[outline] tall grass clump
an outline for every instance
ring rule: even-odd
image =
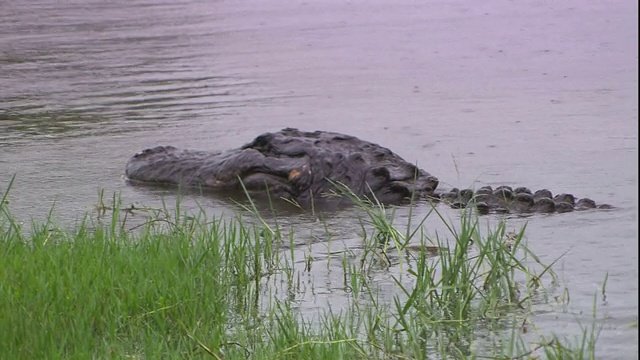
[[[459,224],[446,219],[435,207],[422,220],[400,229],[394,222],[394,212],[378,202],[347,195],[363,213],[360,222],[363,246],[361,250],[345,249],[338,258],[343,265],[343,278],[329,280],[344,283],[344,291],[333,294],[344,298],[344,308],[320,310],[315,317],[303,316],[298,309],[299,288],[295,283],[301,272],[309,272],[314,258],[295,259],[294,231],[282,229],[277,217],[264,219],[251,201],[243,213],[230,218],[208,218],[203,209],[195,214],[183,211],[178,202],[171,211],[167,205],[158,208],[124,207],[117,195],[108,201],[101,195],[95,217],[87,215],[73,231],[55,226],[52,211],[44,222],[25,231],[8,210],[8,189],[0,199],[0,357],[14,359],[101,358],[226,359],[402,359],[498,357],[521,358],[527,346],[507,320],[527,318],[532,305],[528,299],[534,291],[543,291],[546,277],[554,280],[553,271],[526,248],[523,240],[524,230],[511,234],[503,221],[495,228],[481,229],[478,218],[469,212],[461,213]],[[577,349],[593,352],[596,340],[592,335],[582,345],[545,338],[541,350],[551,358],[579,354]],[[512,348],[496,345],[490,349],[475,349],[477,334],[489,332],[504,336]],[[382,295],[370,274],[384,274],[396,288],[391,296]],[[428,215],[445,224],[446,232],[429,234]]]
[[[12,358],[83,358],[102,357],[187,358],[203,354],[216,355],[237,352],[244,357],[245,351],[241,346],[227,344],[227,338],[239,330],[238,325],[253,321],[260,294],[260,279],[271,271],[277,261],[265,255],[262,238],[240,221],[205,220],[202,216],[183,216],[175,218],[165,210],[144,221],[132,232],[125,228],[118,200],[114,198],[110,220],[105,223],[90,224],[86,218],[73,233],[54,227],[50,218],[42,225],[33,225],[27,238],[4,207],[0,243],[2,258],[0,265],[0,345],[3,355]],[[137,216],[135,208],[126,210],[127,217]],[[208,346],[198,341],[206,337]],[[277,256],[275,251],[268,256]]]

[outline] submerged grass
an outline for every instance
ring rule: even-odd
[[[101,196],[97,220],[84,219],[74,231],[57,228],[49,218],[25,231],[8,210],[7,190],[0,199],[0,334],[0,353],[7,358],[130,358],[299,359],[348,358],[361,359],[492,358],[515,359],[531,356],[531,346],[522,340],[519,324],[527,320],[532,292],[544,291],[543,284],[555,282],[554,272],[527,249],[523,241],[524,229],[516,233],[508,233],[504,222],[484,233],[473,213],[462,213],[458,224],[447,220],[434,208],[427,216],[438,216],[449,232],[428,237],[424,217],[414,229],[409,222],[403,231],[394,225],[393,212],[378,203],[351,197],[362,210],[363,251],[344,250],[342,256],[345,308],[325,311],[310,319],[296,310],[296,276],[311,269],[314,258],[305,256],[303,269],[296,269],[294,232],[282,229],[276,220],[263,219],[252,204],[246,209],[259,219],[249,224],[242,215],[231,219],[209,219],[203,211],[195,215],[182,212],[178,203],[174,210],[123,207],[115,195],[108,206]],[[541,338],[537,350],[548,358],[593,358],[597,336],[595,327],[585,328],[581,343]],[[384,271],[393,265],[400,270],[387,273],[397,291],[390,302],[384,299],[369,275],[371,271]],[[490,348],[474,346],[478,332],[495,332],[505,340]],[[276,295],[273,282],[281,282],[290,296]]]

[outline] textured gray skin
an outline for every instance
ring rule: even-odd
[[[222,152],[209,152],[177,149],[169,146],[144,150],[130,159],[126,167],[126,175],[130,180],[227,190],[241,190],[240,179],[248,190],[263,190],[267,188],[273,196],[296,200],[301,203],[319,199],[334,189],[336,183],[341,183],[360,196],[374,196],[382,203],[401,203],[415,193],[419,196],[431,196],[438,185],[437,178],[407,162],[386,148],[343,134],[328,132],[305,132],[288,128],[276,133],[266,133],[240,148]]]
[[[272,196],[295,200],[302,204],[326,199],[325,195],[335,189],[335,183],[342,183],[358,196],[374,197],[383,204],[397,204],[405,202],[414,194],[420,197],[449,204],[456,209],[475,205],[479,213],[542,213],[565,212],[599,207],[592,200],[585,198],[578,201],[570,194],[561,194],[553,197],[551,192],[545,189],[532,193],[528,188],[511,188],[505,185],[494,189],[487,186],[474,191],[470,189],[436,192],[439,180],[427,172],[406,161],[388,149],[352,136],[330,132],[303,132],[296,129],[287,128],[275,133],[265,133],[242,147],[222,152],[210,152],[178,149],[170,146],[162,146],[145,150],[133,156],[126,165],[126,175],[128,179],[141,182],[205,188],[227,192],[242,190],[242,184],[248,191],[263,191],[267,188]],[[599,208],[611,208],[607,204]]]
[[[455,188],[445,193],[439,194],[440,200],[455,208],[465,208],[474,205],[480,214],[495,213],[562,213],[577,210],[583,210],[599,208],[604,209],[611,209],[610,205],[603,204],[599,205],[589,198],[576,199],[572,194],[560,194],[555,196],[547,189],[537,190],[535,193],[524,187],[513,189],[508,186],[500,186],[494,190],[489,186],[485,186],[475,191],[468,189],[459,190]]]

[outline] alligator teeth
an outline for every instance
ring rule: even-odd
[[[209,179],[205,180],[205,185],[213,188],[220,187],[223,185],[223,182],[218,179],[212,180],[213,179]]]
[[[291,170],[288,176],[288,180],[292,180],[299,176],[300,175],[300,171],[293,169],[295,170]]]

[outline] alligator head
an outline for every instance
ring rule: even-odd
[[[415,194],[421,196],[433,196],[438,184],[437,178],[409,163],[388,149],[355,137],[331,132],[306,132],[288,128],[279,132],[263,134],[242,147],[222,152],[209,152],[179,149],[169,146],[162,146],[142,151],[131,158],[126,167],[126,177],[131,180],[154,183],[177,184],[220,190],[239,190],[243,188],[252,191],[268,189],[272,195],[305,203],[312,199],[318,200],[335,190],[336,183],[346,187],[355,195],[373,197],[383,203],[401,203]]]

